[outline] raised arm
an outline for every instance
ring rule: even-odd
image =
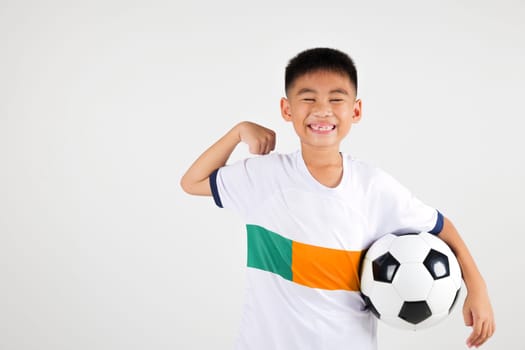
[[[254,123],[245,121],[236,125],[221,138],[204,152],[190,167],[186,172],[181,179],[180,184],[183,190],[188,193],[194,195],[198,195],[211,196],[211,189],[209,183],[209,177],[213,171],[225,165],[227,161],[237,145],[241,142],[247,143],[252,154],[267,154],[275,149],[275,133],[271,130]]]
[[[443,229],[439,235],[440,238],[448,244],[455,254],[460,265],[467,290],[467,296],[463,308],[463,313],[465,324],[472,327],[472,332],[467,341],[467,347],[477,347],[481,345],[492,336],[495,330],[495,322],[492,307],[490,302],[486,285],[466,245],[451,221],[445,218]]]

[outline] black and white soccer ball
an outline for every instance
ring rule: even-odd
[[[381,320],[390,325],[401,329],[419,330],[435,325],[447,317],[455,305],[460,291],[462,279],[460,267],[454,254],[445,242],[436,236],[425,232],[397,236],[389,233],[372,244],[366,253],[362,264],[361,285],[361,291],[366,304],[372,313]]]

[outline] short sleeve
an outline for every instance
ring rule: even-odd
[[[219,168],[210,175],[210,186],[215,203],[218,207],[230,209],[244,216],[259,203],[268,186],[271,171],[267,161],[265,162],[262,157],[257,157],[241,160],[229,165]]]
[[[419,232],[429,232],[435,234],[441,233],[443,225],[443,216],[439,211],[432,207],[427,205],[413,195],[409,190],[388,174],[379,170],[370,187],[369,199],[370,197],[369,208],[372,229],[376,237],[389,233],[399,234]]]

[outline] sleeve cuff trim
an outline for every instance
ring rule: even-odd
[[[444,217],[438,210],[437,213],[437,218],[436,223],[433,229],[428,232],[434,234],[436,235],[438,234],[442,231],[444,224]]]
[[[223,207],[219,194],[217,184],[217,176],[219,169],[215,169],[217,170],[213,171],[209,178],[210,186],[212,194],[214,200],[216,205],[221,208],[223,208]]]

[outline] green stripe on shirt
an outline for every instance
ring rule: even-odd
[[[262,227],[254,225],[247,225],[248,260],[248,266],[251,267],[271,272],[279,275],[286,279],[291,281],[293,277],[291,268],[292,260],[292,241],[281,236]]]

